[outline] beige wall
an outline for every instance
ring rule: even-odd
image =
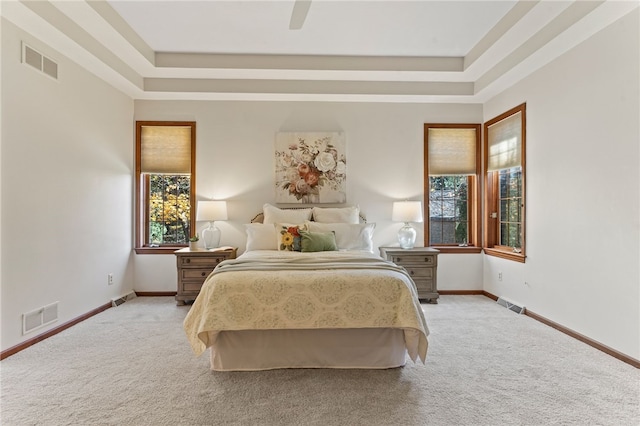
[[[524,305],[532,311],[640,360],[640,237],[639,78],[640,74],[638,9],[485,104],[483,117],[487,120],[520,103],[527,102],[527,260],[524,265],[486,256],[484,264],[484,288],[491,293],[509,298]],[[498,282],[497,273],[503,272],[503,280]]]
[[[92,310],[132,289],[131,239],[132,213],[132,149],[133,105],[132,100],[3,19],[1,44],[2,128],[1,205],[2,209],[1,342],[3,350]],[[59,80],[54,80],[21,63],[21,40],[58,62]],[[22,314],[59,301],[59,320],[50,326],[22,336]],[[107,285],[107,273],[114,273],[114,285]]]

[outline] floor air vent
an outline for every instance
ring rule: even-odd
[[[119,306],[127,301],[137,297],[137,296],[134,291],[129,293],[123,296],[115,298],[112,299],[112,306],[115,307]]]
[[[525,308],[524,306],[520,306],[501,297],[499,297],[497,301],[498,304],[510,310],[519,314],[523,314],[525,312]]]
[[[57,321],[58,317],[58,301],[27,313],[23,314],[23,335]]]

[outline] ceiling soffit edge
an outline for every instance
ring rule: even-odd
[[[155,53],[153,50],[137,33],[113,8],[108,2],[103,0],[97,1],[86,1],[87,4],[94,9],[97,14],[99,15],[117,32],[137,51],[151,64],[154,65]]]
[[[466,70],[475,63],[475,61],[483,55],[512,28],[519,22],[538,4],[540,0],[530,1],[532,0],[521,0],[491,29],[467,54],[464,58],[463,68]]]
[[[418,95],[441,96],[447,95],[460,96],[470,96],[474,94],[474,84],[470,82],[406,82],[346,81],[314,81],[300,80],[216,79],[145,78],[144,83],[144,90],[155,92],[179,92],[190,93],[194,92],[249,93],[317,94],[390,95]]]
[[[459,72],[463,71],[464,58],[458,57],[394,57],[360,56],[318,55],[274,55],[262,54],[258,55],[240,54],[168,53],[164,52],[156,52],[155,57],[156,67],[179,68],[207,68],[305,70],[399,71],[454,72]]]

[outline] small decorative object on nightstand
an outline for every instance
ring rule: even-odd
[[[190,238],[189,241],[189,249],[192,250],[198,250],[199,238],[197,233],[196,235]]]
[[[385,259],[393,262],[400,266],[404,267],[412,278],[416,286],[419,299],[435,304],[439,296],[437,289],[437,258],[439,251],[429,247],[415,247],[411,249],[405,249],[397,247],[380,247],[380,255]]]
[[[194,249],[185,248],[175,251],[177,262],[177,290],[176,299],[177,305],[184,305],[186,301],[193,301],[197,297],[204,282],[209,275],[218,264],[224,260],[231,259],[235,259],[237,255],[237,248],[228,248],[217,250]]]

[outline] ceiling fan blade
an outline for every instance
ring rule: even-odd
[[[289,29],[293,30],[297,30],[302,28],[311,4],[311,0],[295,0],[293,8],[289,28]]]

